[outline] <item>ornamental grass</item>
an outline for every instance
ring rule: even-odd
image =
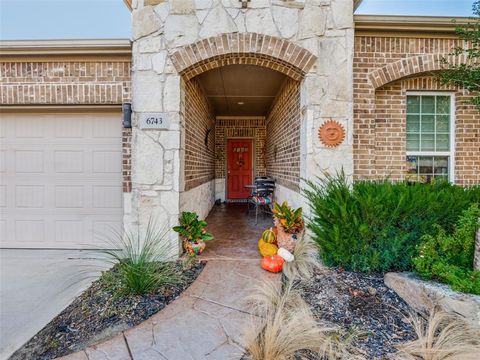
[[[428,319],[425,319],[419,315],[411,315],[410,319],[418,339],[400,345],[397,347],[399,351],[395,358],[399,360],[472,360],[479,359],[480,349],[480,330],[471,328],[462,318],[434,308],[429,315]]]
[[[255,310],[258,320],[253,324],[249,324],[245,332],[245,341],[248,358],[252,360],[286,360],[295,359],[299,352],[307,350],[318,354],[323,359],[340,359],[345,357],[344,345],[339,341],[334,329],[323,325],[315,320],[309,307],[302,298],[298,290],[293,287],[292,282],[288,282],[283,288],[271,282],[266,281],[256,288],[249,300]]]

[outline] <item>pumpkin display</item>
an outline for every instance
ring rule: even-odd
[[[273,256],[264,257],[261,261],[261,265],[262,269],[263,269],[270,272],[277,273],[281,271],[283,267],[284,261],[284,260],[281,256],[277,255],[273,255]]]
[[[260,238],[258,242],[258,246],[260,254],[262,257],[271,256],[276,254],[278,250],[278,247],[274,244],[268,243],[261,238]]]
[[[272,228],[265,230],[262,235],[262,239],[266,242],[272,244],[274,244],[276,241],[276,234],[273,230]]]
[[[294,261],[294,256],[291,252],[286,249],[282,247],[278,249],[277,255],[281,256],[286,262],[290,262]]]

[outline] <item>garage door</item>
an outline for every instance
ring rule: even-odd
[[[122,142],[121,114],[2,114],[0,121],[0,246],[11,248],[83,248],[101,246],[98,235],[111,230],[121,228],[123,211],[122,190]]]

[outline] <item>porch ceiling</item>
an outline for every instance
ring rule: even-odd
[[[216,116],[265,116],[270,108],[273,101],[286,77],[281,73],[270,69],[252,65],[230,65],[211,70],[200,74],[198,78],[203,88],[204,92],[214,111]]]

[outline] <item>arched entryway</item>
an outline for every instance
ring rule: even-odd
[[[188,80],[206,71],[227,65],[238,64],[245,64],[256,65],[276,70],[296,80],[300,80],[311,68],[317,59],[311,52],[285,39],[254,33],[228,33],[205,39],[183,47],[173,53],[171,57],[174,67],[184,79]]]
[[[262,220],[257,226],[245,216],[246,201],[250,194],[249,186],[257,176],[268,176],[276,180],[275,198],[279,201],[287,200],[297,205],[301,203],[300,182],[302,163],[301,149],[305,147],[306,136],[302,137],[301,84],[303,77],[315,60],[311,53],[287,41],[257,34],[232,34],[204,40],[178,51],[172,55],[175,66],[181,75],[181,128],[180,211],[196,211],[203,219],[215,208],[210,217],[217,234],[221,234],[222,241],[228,239],[228,232],[236,228],[237,241],[249,242],[254,245],[262,228],[270,223],[271,219]],[[215,202],[234,204],[227,207],[214,207]],[[227,240],[222,246],[225,251],[232,246]]]

